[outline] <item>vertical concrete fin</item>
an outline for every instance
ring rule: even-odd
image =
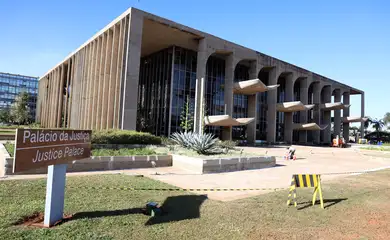
[[[137,11],[132,11],[129,17],[129,21],[127,31],[126,58],[126,62],[125,66],[122,96],[123,96],[122,103],[121,128],[124,129],[135,130],[136,128],[137,115],[138,97],[138,90],[139,74],[140,64],[141,50],[142,40],[143,20],[143,16],[140,16]]]

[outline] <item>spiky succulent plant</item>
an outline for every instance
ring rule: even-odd
[[[218,139],[212,134],[211,133],[205,134],[201,134],[190,132],[182,132],[180,133],[176,133],[172,134],[171,139],[177,144],[183,147],[194,150],[195,151],[199,154],[210,154],[216,151]]]

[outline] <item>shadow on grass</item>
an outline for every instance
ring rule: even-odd
[[[348,199],[349,198],[339,198],[337,199],[325,199],[323,200],[324,204],[324,209],[328,208],[332,206]],[[310,202],[306,202],[298,203],[298,205],[303,205],[305,206],[303,206],[298,208],[297,210],[302,210],[307,208],[313,205],[312,204],[311,200]],[[320,204],[320,200],[316,200],[314,207],[315,206]],[[305,205],[303,204],[307,204]]]
[[[163,213],[161,216],[155,216],[150,218],[144,225],[151,225],[170,222],[199,218],[200,216],[200,208],[203,203],[208,197],[205,195],[184,195],[180,196],[176,196],[168,197],[161,206]],[[87,219],[107,217],[114,216],[119,216],[135,214],[145,214],[145,208],[130,208],[128,209],[115,210],[103,211],[99,211],[81,212],[73,214],[71,217],[65,219],[60,223],[62,224],[66,222],[81,219]]]
[[[207,198],[207,195],[184,195],[180,196],[168,197],[161,206],[164,212],[163,216],[159,216],[151,217],[144,225],[151,225],[163,223],[179,221],[183,220],[199,218],[200,216],[200,208],[203,203]]]

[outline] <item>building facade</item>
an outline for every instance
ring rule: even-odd
[[[44,75],[39,82],[37,120],[45,127],[65,127],[85,129],[129,129],[150,132],[157,135],[169,136],[173,132],[182,131],[181,122],[184,106],[188,105],[194,122],[193,130],[197,132],[205,131],[213,133],[222,139],[243,139],[251,143],[260,140],[270,142],[331,143],[331,135],[344,135],[348,140],[350,122],[362,122],[364,114],[364,92],[344,84],[277,59],[208,34],[134,8],[130,8]],[[355,94],[361,95],[362,103],[361,116],[349,116],[349,97]]]
[[[17,95],[18,95],[22,92],[26,92],[29,94],[29,98],[28,107],[30,108],[31,114],[32,119],[35,119],[37,97],[38,93],[38,77],[33,77],[14,74],[0,72],[0,109],[9,111],[9,110]]]

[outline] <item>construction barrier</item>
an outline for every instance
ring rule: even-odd
[[[322,192],[320,175],[316,174],[296,174],[292,176],[291,184],[290,188],[287,202],[287,206],[291,205],[291,201],[294,201],[294,206],[296,207],[297,206],[296,197],[296,188],[314,188],[312,203],[314,206],[316,199],[317,193],[319,193],[321,208],[324,208]]]

